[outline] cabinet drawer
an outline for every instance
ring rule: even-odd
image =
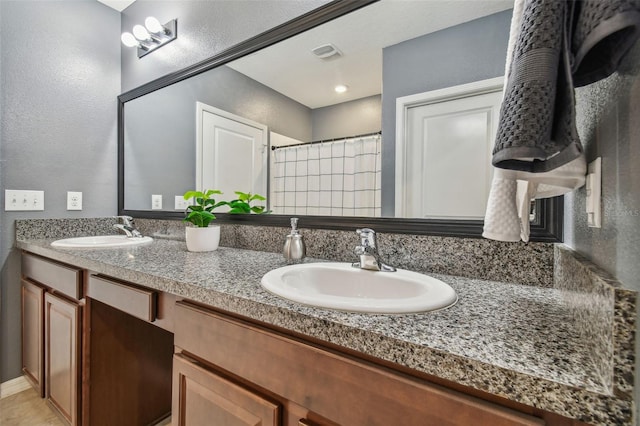
[[[82,299],[82,270],[64,264],[58,263],[27,253],[23,253],[22,258],[22,274],[25,277],[43,284],[62,294],[77,300]]]
[[[156,321],[157,313],[157,292],[152,290],[134,286],[130,284],[119,282],[109,278],[94,275],[90,275],[87,283],[86,296],[106,304],[122,311],[137,318],[150,322]]]
[[[371,363],[306,343],[247,322],[243,322],[185,302],[177,302],[175,314],[175,345],[180,348],[226,371],[339,424],[348,425],[364,424],[371,425],[489,425],[493,426],[536,425],[544,424],[541,420],[521,413],[384,368]]]

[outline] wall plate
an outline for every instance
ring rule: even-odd
[[[185,200],[183,196],[177,195],[175,196],[174,209],[176,210],[185,211],[188,206],[192,205],[192,199],[190,200]]]
[[[586,191],[587,193],[586,202],[587,222],[589,227],[601,228],[601,219],[602,215],[601,210],[601,156],[592,162],[588,164],[588,171],[586,179]]]
[[[82,210],[82,192],[76,192],[68,191],[67,194],[67,210],[70,211],[77,211]]]
[[[5,190],[5,211],[44,211],[44,191],[20,190]]]
[[[152,196],[152,203],[151,208],[155,210],[162,209],[162,205],[163,203],[161,194],[155,194],[153,195]]]

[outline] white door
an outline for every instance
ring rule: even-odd
[[[439,219],[482,219],[485,213],[492,175],[491,159],[503,90],[499,89],[492,92],[483,92],[464,96],[454,95],[433,102],[407,106],[404,116],[404,140],[402,163],[396,163],[396,177],[399,172],[403,187],[396,193],[396,215],[407,217]]]
[[[268,141],[267,126],[252,121],[198,102],[197,107],[197,143],[196,166],[196,186],[198,190],[209,189],[217,189],[223,192],[221,199],[230,200],[235,198],[234,191],[249,192],[267,196],[267,177]]]

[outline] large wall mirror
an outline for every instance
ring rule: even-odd
[[[380,1],[337,1],[229,49],[206,61],[127,92],[119,97],[119,213],[148,218],[181,218],[185,209],[176,202],[186,190],[197,188],[221,189],[226,200],[234,198],[234,191],[258,193],[266,196],[271,215],[218,215],[222,221],[286,226],[289,216],[301,216],[301,226],[350,230],[365,225],[387,232],[479,237],[491,179],[490,160],[500,103],[512,5],[511,0],[384,0]],[[537,201],[533,210],[532,241],[560,241],[562,237],[562,198]]]

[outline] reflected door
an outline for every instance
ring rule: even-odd
[[[197,111],[197,127],[198,139],[197,150],[196,185],[198,190],[207,189],[217,189],[223,192],[222,199],[230,200],[235,198],[234,191],[257,193],[267,196],[267,127],[263,125],[198,102]]]
[[[492,177],[491,156],[497,128],[502,92],[498,90],[490,93],[483,93],[411,106],[406,109],[403,182],[403,197],[399,200],[402,216],[435,219],[480,219],[484,217]]]

